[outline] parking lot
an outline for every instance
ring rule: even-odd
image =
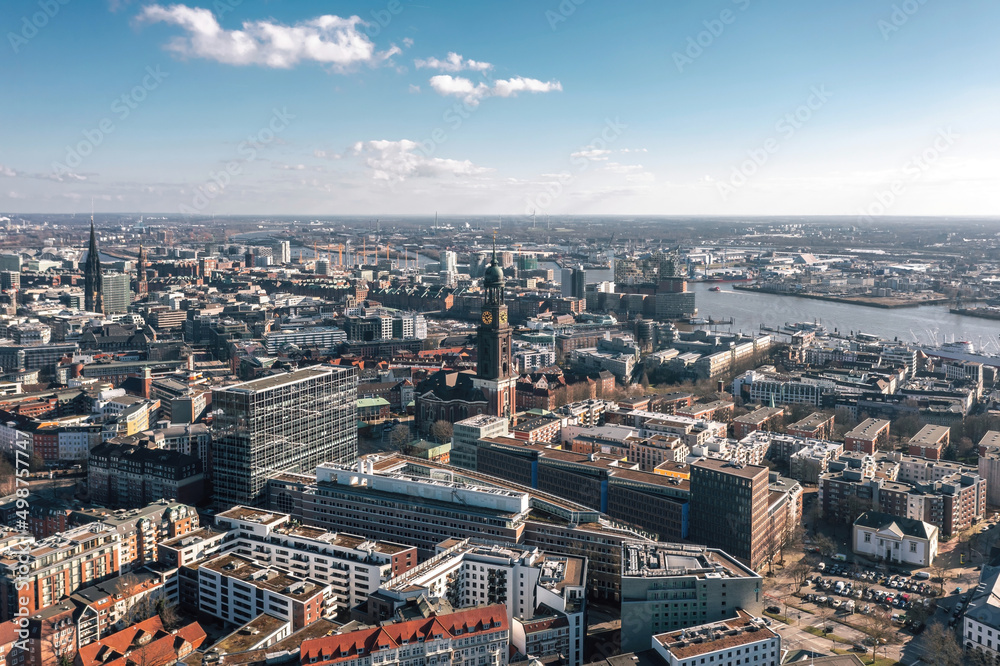
[[[877,608],[892,612],[894,620],[902,624],[906,613],[917,605],[930,610],[939,591],[929,580],[930,575],[923,571],[913,575],[901,570],[878,571],[854,565],[821,562],[809,580],[813,591],[805,594],[804,601],[820,606],[826,606],[847,614],[855,613],[868,614]]]

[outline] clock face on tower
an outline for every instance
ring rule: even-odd
[[[488,325],[492,323],[493,319],[493,314],[489,311],[483,311],[482,314],[482,319],[483,323]]]
[[[507,313],[504,311],[502,311],[499,316],[499,320],[501,324],[506,324],[507,322]]]

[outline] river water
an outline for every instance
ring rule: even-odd
[[[930,345],[963,340],[973,342],[977,351],[1000,354],[1000,321],[951,314],[945,304],[903,308],[884,309],[789,296],[733,290],[733,283],[689,283],[689,289],[695,292],[699,318],[734,319],[732,326],[722,326],[717,330],[732,330],[747,333],[758,331],[762,325],[772,328],[798,322],[819,322],[831,332],[835,330],[847,333],[859,331],[890,339],[898,338],[902,341]],[[613,279],[613,271],[587,270],[587,282],[591,283]],[[540,266],[553,269],[556,283],[561,281],[561,272],[555,262],[540,262]],[[722,287],[720,292],[708,291],[716,285]]]
[[[696,302],[700,317],[719,319],[734,318],[733,330],[747,332],[758,330],[761,324],[772,327],[795,322],[818,322],[832,332],[836,329],[842,332],[863,332],[891,339],[897,337],[902,341],[929,344],[966,340],[972,342],[978,351],[1000,353],[1000,321],[951,314],[946,305],[931,305],[906,308],[884,309],[788,296],[732,290],[731,283],[718,284],[723,291],[711,292],[712,283],[690,283],[689,288],[697,293]]]

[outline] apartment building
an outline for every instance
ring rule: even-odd
[[[205,476],[202,463],[198,458],[175,451],[148,448],[129,444],[117,444],[109,442],[95,447],[90,451],[88,470],[88,488],[92,501],[108,508],[138,508],[163,498],[173,499],[190,504],[200,504],[204,498]]]
[[[44,609],[82,588],[118,575],[121,561],[121,535],[114,529],[99,523],[81,526],[21,547],[16,551],[7,548],[0,559],[0,621],[11,620],[20,610],[32,613]]]
[[[890,421],[871,418],[864,421],[845,435],[844,451],[862,452],[872,454],[877,450],[884,447],[888,442],[890,431]]]
[[[242,625],[263,612],[292,623],[292,629],[296,631],[321,619],[331,619],[336,613],[337,604],[332,586],[312,578],[291,573],[283,569],[264,565],[252,559],[233,554],[224,554],[193,566],[198,584],[198,610],[226,622]]]
[[[622,652],[647,650],[651,635],[731,618],[738,607],[750,613],[761,613],[764,605],[761,576],[723,551],[695,545],[662,543],[648,544],[635,543],[624,546],[621,603],[622,628],[621,645]]]
[[[446,614],[436,614],[426,618],[385,623],[377,627],[359,629],[321,638],[314,638],[302,641],[298,663],[315,665],[376,663],[386,666],[405,666],[409,664],[425,664],[479,666],[504,666],[508,663],[511,632],[504,605],[495,605],[459,610]]]
[[[786,434],[793,437],[797,437],[822,440],[829,440],[833,433],[835,419],[834,415],[821,412],[814,412],[805,418],[795,423],[788,425],[786,429]]]
[[[735,418],[731,423],[734,438],[741,439],[756,431],[764,431],[769,432],[780,428],[784,421],[784,408],[770,407],[760,407],[749,413]]]
[[[940,460],[944,451],[950,444],[950,428],[939,425],[926,425],[908,441],[908,455],[934,460]]]
[[[74,518],[80,522],[92,521],[120,534],[120,550],[119,569],[126,572],[157,561],[159,543],[197,530],[199,526],[199,515],[193,507],[180,503],[161,499],[142,508],[109,512],[103,509],[95,509],[76,512]]]
[[[471,541],[452,539],[439,544],[440,553],[411,571],[386,582],[355,614],[358,620],[374,624],[393,617],[401,608],[425,595],[446,599],[456,609],[500,603],[505,605],[512,632],[511,643],[524,654],[542,658],[563,656],[571,666],[582,664],[586,610],[586,558],[544,553],[537,548],[478,544]],[[539,640],[542,631],[556,632],[550,642]]]
[[[894,481],[859,469],[849,469],[836,462],[830,465],[830,471],[820,477],[819,496],[825,520],[851,522],[864,511],[879,511],[895,516],[928,522],[938,528],[942,536],[948,537],[972,526],[984,517],[986,510],[986,482],[975,472],[956,472],[933,481],[919,482]]]
[[[269,565],[283,568],[294,574],[332,585],[335,601],[340,609],[355,607],[376,591],[384,581],[404,574],[417,565],[417,549],[412,546],[378,541],[342,533],[337,533],[295,523],[290,515],[242,506],[237,506],[216,516],[216,528],[230,532],[235,538],[228,543],[227,551]]]
[[[100,640],[81,647],[73,660],[74,666],[97,666],[125,664],[152,665],[179,662],[194,653],[208,638],[204,629],[196,622],[172,631],[166,629],[158,615],[125,628]]]

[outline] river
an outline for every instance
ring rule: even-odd
[[[760,325],[774,326],[797,322],[818,322],[832,332],[836,329],[843,332],[859,331],[891,339],[897,337],[903,341],[924,344],[936,344],[958,340],[972,341],[976,349],[991,353],[1000,353],[1000,322],[952,314],[945,305],[931,305],[905,308],[885,309],[788,296],[733,290],[731,283],[689,283],[689,289],[697,293],[696,302],[699,317],[722,319],[734,318],[733,330],[747,332],[759,330]],[[708,291],[717,284],[723,289],[719,292]]]
[[[972,342],[977,351],[1000,354],[1000,321],[951,314],[945,304],[903,308],[885,309],[790,296],[732,290],[732,283],[713,283],[691,282],[688,289],[695,292],[698,317],[735,320],[732,326],[719,329],[747,332],[758,331],[761,325],[772,327],[798,322],[818,322],[831,331],[860,332],[927,345],[964,340]],[[587,283],[613,280],[613,270],[587,270]],[[561,283],[561,271],[554,262],[540,262],[541,267],[554,269],[555,282]],[[720,292],[708,291],[716,285],[722,287]]]

